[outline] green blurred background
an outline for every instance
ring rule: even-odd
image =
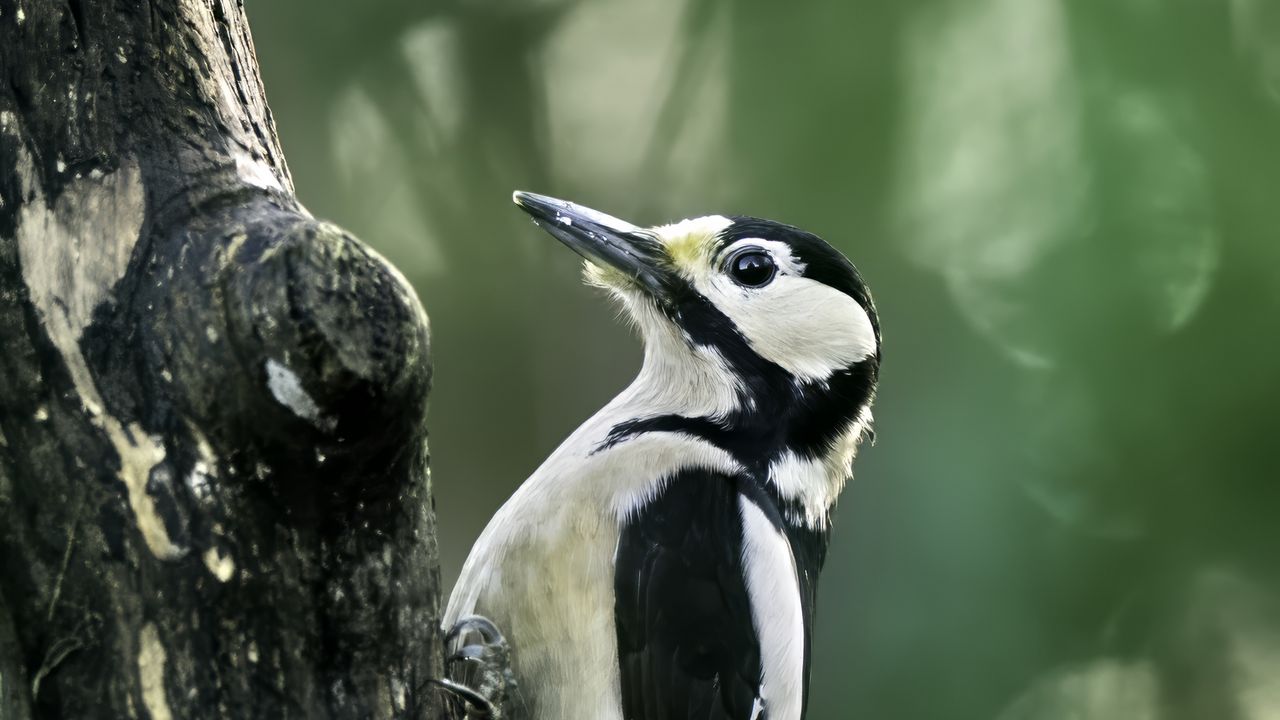
[[[631,380],[641,349],[602,297],[579,284],[576,258],[531,225],[508,201],[515,187],[566,197],[646,225],[711,212],[758,214],[816,230],[847,253],[871,284],[881,313],[885,344],[874,447],[864,447],[841,505],[821,589],[810,718],[1222,718],[1280,718],[1280,542],[1276,407],[1280,407],[1280,4],[1272,0],[857,0],[799,3],[715,0],[370,0],[360,3],[248,0],[264,80],[301,199],[316,215],[342,223],[391,259],[415,284],[432,318],[436,379],[431,411],[433,466],[445,580],[450,584],[484,522],[562,438]]]

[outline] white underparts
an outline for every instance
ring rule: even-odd
[[[739,507],[743,525],[743,566],[760,653],[762,675],[760,698],[770,720],[800,720],[803,707],[804,665],[804,622],[796,568],[788,540],[748,498],[739,497]]]
[[[613,558],[622,522],[661,490],[665,481],[681,470],[704,469],[732,475],[743,470],[727,452],[705,441],[677,432],[647,432],[602,448],[613,428],[626,420],[670,413],[682,399],[715,403],[714,393],[700,398],[658,369],[649,367],[632,386],[567,439],[497,512],[473,547],[448,604],[443,625],[450,628],[463,615],[477,613],[499,623],[518,652],[514,657],[516,675],[538,691],[532,699],[534,717],[621,720],[615,626],[613,614]],[[575,638],[572,653],[565,650],[564,638]]]

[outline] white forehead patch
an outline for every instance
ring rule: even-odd
[[[729,227],[733,223],[729,218],[719,215],[711,215],[702,217],[686,219],[673,224],[658,226],[651,230],[660,238],[668,242],[688,237],[694,237],[710,239]]]
[[[733,224],[730,219],[719,215],[713,215],[684,220],[673,224],[654,227],[649,230],[662,242],[674,266],[687,277],[694,277],[704,272],[711,260],[717,235]]]

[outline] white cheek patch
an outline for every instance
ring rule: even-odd
[[[824,381],[835,372],[874,355],[877,345],[874,329],[866,312],[851,296],[813,280],[781,274],[770,285],[757,289],[741,288],[721,274],[700,288],[736,326],[756,353],[786,370],[801,381]]]

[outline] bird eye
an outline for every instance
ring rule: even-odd
[[[732,278],[738,283],[746,287],[761,287],[771,282],[776,273],[776,267],[772,258],[768,253],[758,249],[747,249],[732,256],[727,263],[727,269]]]

